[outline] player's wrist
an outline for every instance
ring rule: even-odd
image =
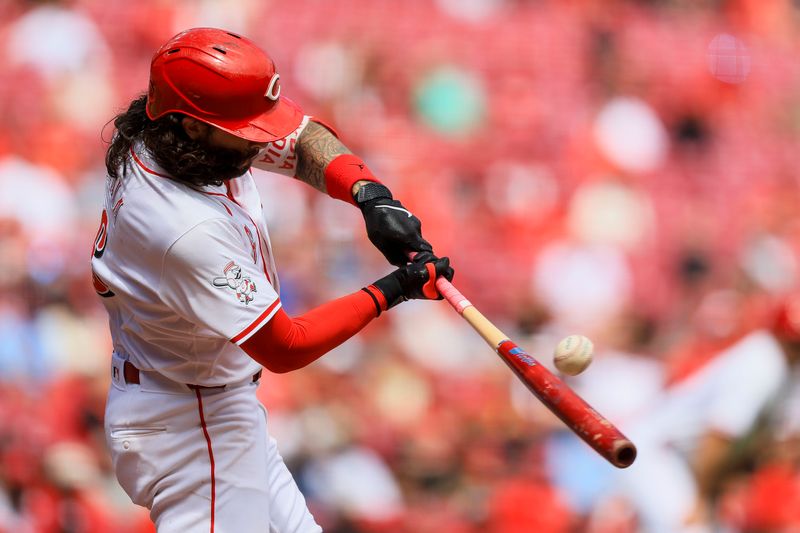
[[[371,297],[376,309],[376,317],[381,315],[380,314],[384,311],[388,309],[388,303],[384,295],[379,288],[373,284],[368,286],[361,289],[361,290]]]
[[[375,182],[366,182],[359,187],[357,191],[353,196],[355,202],[358,207],[363,210],[366,206],[392,202],[393,198],[391,191],[383,184]]]
[[[404,284],[400,278],[405,273],[401,268],[390,274],[374,282],[371,286],[376,288],[381,294],[386,303],[384,310],[390,309],[400,303],[407,300],[405,295]]]
[[[357,205],[354,195],[354,190],[360,191],[364,186],[354,187],[358,183],[380,183],[361,158],[352,154],[341,154],[332,160],[326,167],[324,173],[327,193],[332,197]]]
[[[355,202],[358,203],[359,201],[359,193],[362,188],[368,185],[371,185],[366,189],[369,191],[372,185],[379,185],[386,186],[378,182],[364,180],[360,180],[353,184],[351,191],[351,194]],[[391,192],[386,187],[386,193],[390,199],[392,197]],[[366,192],[361,192],[361,198],[365,193]]]

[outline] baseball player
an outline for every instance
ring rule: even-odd
[[[117,478],[134,503],[147,507],[159,533],[320,532],[267,430],[267,414],[254,395],[263,366],[276,373],[302,368],[358,332],[382,312],[407,299],[438,299],[434,277],[454,275],[447,258],[437,258],[420,233],[420,223],[323,124],[308,116],[281,93],[280,77],[268,55],[243,36],[219,29],[201,28],[184,31],[167,42],[152,58],[149,92],[133,101],[114,121],[115,132],[108,149],[106,196],[92,258],[93,283],[108,312],[113,343],[112,378],[105,414],[105,430]],[[299,317],[289,317],[281,307],[277,273],[259,197],[250,170],[251,166],[291,175],[332,196],[360,207],[370,240],[399,269],[363,289],[324,304]],[[405,260],[408,251],[420,252],[410,264]]]
[[[625,473],[618,473],[618,485],[624,496],[632,502],[639,515],[643,530],[649,533],[697,533],[713,531],[713,500],[734,444],[747,436],[764,413],[770,409],[791,375],[790,366],[795,358],[786,341],[797,340],[797,311],[789,299],[781,308],[776,319],[744,331],[742,336],[690,375],[672,385],[656,398],[626,432],[638,444],[639,458]],[[745,297],[738,297],[737,306],[746,305]]]

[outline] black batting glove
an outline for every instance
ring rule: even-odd
[[[407,263],[407,252],[433,252],[432,246],[421,236],[421,222],[398,201],[393,199],[392,195],[388,188],[379,183],[371,182],[361,186],[354,198],[364,217],[368,238],[373,244],[386,258],[393,265],[401,267]]]
[[[425,299],[438,300],[443,299],[435,287],[435,279],[441,275],[451,282],[455,271],[449,266],[449,257],[438,258],[429,252],[423,252],[416,255],[412,263],[407,264],[388,275],[374,282],[373,286],[380,290],[387,302],[387,309],[392,307],[403,301],[411,299]]]

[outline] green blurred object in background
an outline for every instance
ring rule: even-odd
[[[479,80],[470,74],[452,66],[444,66],[434,70],[419,82],[415,90],[415,107],[423,122],[439,132],[449,136],[464,136],[475,130],[484,121],[486,104],[484,90]]]

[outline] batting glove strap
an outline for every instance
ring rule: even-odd
[[[361,186],[354,197],[356,204],[361,208],[366,202],[381,198],[392,200],[393,196],[388,187],[380,183],[366,183]]]
[[[403,293],[403,289],[398,274],[399,270],[392,273],[376,281],[372,284],[383,296],[386,302],[386,310],[390,309],[399,303],[407,300]]]

